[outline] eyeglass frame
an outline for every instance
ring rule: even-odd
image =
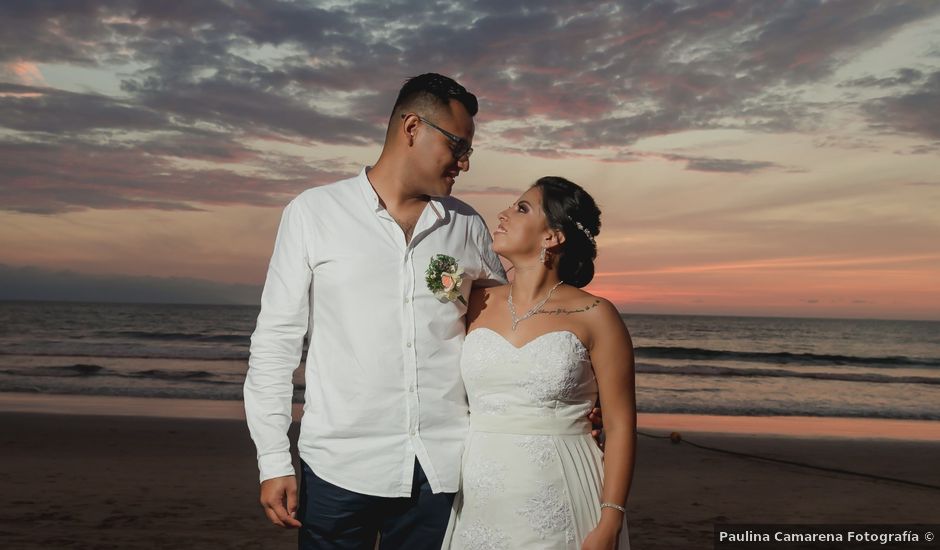
[[[420,115],[413,113],[404,113],[400,116],[403,120],[411,114],[417,117],[420,121],[436,130],[446,137],[454,146],[451,150],[454,160],[461,162],[469,159],[473,152],[473,149],[468,140],[464,138],[451,133],[426,119]],[[458,153],[463,147],[467,150]]]

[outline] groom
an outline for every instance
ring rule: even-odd
[[[381,155],[374,166],[349,179],[304,191],[284,208],[263,292],[261,310],[251,341],[249,368],[243,390],[248,425],[257,449],[261,483],[261,502],[269,519],[279,527],[300,527],[299,548],[373,548],[378,534],[383,548],[440,548],[459,479],[462,445],[468,426],[466,396],[457,365],[465,331],[465,302],[473,285],[498,285],[507,281],[483,220],[471,207],[449,196],[459,173],[469,169],[478,99],[454,80],[431,72],[405,81],[392,110]],[[309,338],[304,411],[298,445],[302,469],[298,491],[287,432],[291,422],[292,373],[299,364],[305,335]],[[463,275],[455,292],[437,299],[425,277],[432,260],[441,253],[454,259]]]

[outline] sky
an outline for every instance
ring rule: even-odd
[[[431,71],[453,76],[481,99],[471,169],[459,177],[453,194],[475,206],[492,228],[499,213],[541,175],[565,176],[588,189],[603,209],[596,277],[587,290],[606,297],[627,313],[654,313],[907,319],[940,318],[940,1],[843,1],[559,2],[452,1],[346,2],[91,0],[68,2],[24,0],[0,2],[0,273],[0,299],[167,301],[257,304],[282,207],[300,191],[351,176],[377,159],[391,107],[404,78]]]

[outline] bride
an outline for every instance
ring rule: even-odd
[[[579,186],[560,177],[542,177],[500,216],[494,235],[494,250],[514,265],[513,283],[500,287],[473,289],[467,314],[468,330],[461,360],[461,370],[469,397],[471,430],[467,438],[461,484],[444,547],[454,549],[629,549],[624,509],[633,474],[636,424],[633,349],[629,334],[613,304],[580,289],[593,279],[600,212],[591,196]],[[594,443],[586,416],[599,397],[603,406],[606,443],[603,454]]]

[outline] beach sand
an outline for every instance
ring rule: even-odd
[[[95,549],[180,548],[294,548],[296,533],[269,525],[257,502],[258,483],[254,449],[243,420],[225,419],[0,412],[0,487],[3,497],[0,513],[0,537],[4,549],[53,548]],[[715,522],[746,523],[936,523],[940,491],[728,455],[640,435],[634,485],[628,502],[631,539],[635,550],[711,549]],[[685,440],[719,448],[940,485],[940,442],[835,437],[698,433],[682,431]],[[669,434],[667,415],[656,415],[657,422],[641,423],[640,432],[658,435]],[[290,437],[296,438],[296,423]]]

